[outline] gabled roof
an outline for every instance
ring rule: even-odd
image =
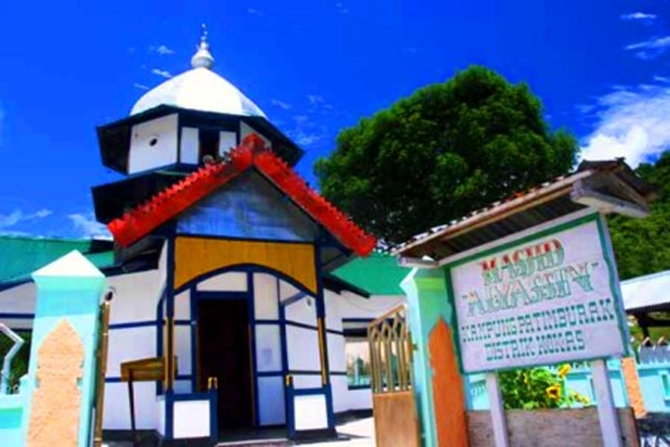
[[[0,236],[0,290],[10,288],[23,283],[31,281],[30,274],[74,250],[78,250],[97,267],[101,269],[114,265],[114,255],[111,241],[79,240],[35,238],[7,236]]]
[[[169,221],[196,203],[249,169],[254,168],[285,194],[308,215],[324,227],[345,246],[361,256],[367,256],[376,244],[375,238],[365,233],[346,216],[312,189],[281,159],[265,146],[261,138],[253,134],[244,139],[243,143],[229,153],[227,159],[207,165],[180,181],[160,192],[145,203],[134,208],[121,218],[111,221],[108,226],[116,241],[123,246],[128,246],[147,235],[159,226]]]
[[[555,179],[523,193],[519,193],[504,201],[499,201],[484,209],[476,211],[458,220],[432,228],[393,249],[393,253],[401,257],[419,259],[426,256],[435,261],[441,260],[503,237],[583,209],[592,208],[602,213],[617,213],[641,218],[648,214],[648,201],[654,198],[654,191],[621,159],[600,161],[583,161],[575,173]]]

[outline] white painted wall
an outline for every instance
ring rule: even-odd
[[[176,401],[174,404],[174,419],[173,434],[175,439],[202,438],[210,436],[210,402],[207,400],[193,400],[189,401]]]
[[[106,383],[105,388],[105,399],[104,404],[103,427],[106,430],[129,430],[131,426],[130,419],[130,412],[127,383]],[[156,384],[153,382],[136,382],[134,385],[135,413],[137,429],[158,429],[159,419],[159,413],[158,402],[156,396]]]
[[[221,274],[200,282],[196,286],[197,290],[204,291],[247,291],[247,284],[246,273],[236,272],[229,272]]]
[[[182,127],[181,132],[180,162],[188,164],[200,164],[199,155],[199,132],[197,128],[187,127]]]
[[[279,325],[260,324],[256,326],[255,332],[256,336],[255,345],[256,343],[256,364],[258,372],[276,372],[282,370],[280,327]],[[263,398],[262,393],[259,397]]]
[[[219,155],[223,155],[228,152],[233,148],[237,147],[237,133],[232,132],[220,131],[219,146]]]
[[[263,400],[260,400],[259,416],[261,425],[279,425],[285,423],[285,408],[284,379],[281,375],[276,377],[259,377],[258,384],[259,396],[263,396]]]
[[[254,289],[254,313],[256,319],[267,320],[279,320],[277,288],[277,279],[272,275],[261,273],[254,273],[253,277]]]
[[[376,295],[366,299],[357,295],[347,292],[340,294],[327,290],[324,295],[326,311],[326,328],[340,333],[348,328],[366,328],[368,323],[343,323],[343,320],[354,318],[372,320],[377,318],[398,305],[405,302],[404,296],[390,296]],[[348,389],[346,375],[331,375],[331,382],[333,390],[333,404],[335,413],[354,410],[365,410],[372,409],[372,397],[370,389]],[[328,350],[329,363],[331,372],[339,372],[346,371],[345,336],[327,332]]]
[[[327,408],[325,396],[321,395],[310,395],[306,396],[295,396],[295,426],[297,430],[314,430],[327,428],[328,424],[327,415]]]
[[[173,114],[135,125],[131,131],[130,152],[129,157],[128,168],[129,174],[131,174],[172,164],[177,163],[178,131],[178,114]],[[156,142],[152,147],[151,143],[155,138]]]

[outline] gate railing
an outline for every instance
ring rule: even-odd
[[[407,305],[399,305],[370,323],[368,327],[368,336],[371,364],[371,387],[374,394],[399,392],[410,390],[412,382],[412,342],[407,319]]]

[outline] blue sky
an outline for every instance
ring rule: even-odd
[[[339,0],[329,1],[217,1],[105,2],[89,0],[42,2],[2,1],[0,9],[0,233],[79,237],[105,233],[93,220],[90,187],[122,178],[101,166],[94,127],[126,116],[142,93],[188,68],[203,22],[208,24],[216,71],[238,87],[264,110],[270,119],[308,152],[297,169],[313,183],[312,167],[315,160],[332,150],[337,132],[429,83],[442,82],[470,64],[484,64],[514,82],[525,81],[544,103],[547,118],[553,127],[566,127],[578,137],[586,158],[625,156],[633,164],[652,158],[670,145],[670,3],[666,0],[518,1]]]

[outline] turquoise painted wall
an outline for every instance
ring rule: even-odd
[[[448,298],[445,272],[441,269],[413,269],[409,275],[402,281],[401,286],[407,296],[408,308],[408,317],[413,342],[416,346],[413,369],[414,377],[414,388],[421,425],[422,437],[422,445],[428,447],[437,446],[437,431],[433,415],[435,414],[432,397],[432,372],[429,359],[428,342],[430,333],[441,317],[454,331],[453,326],[455,318],[455,312]]]

